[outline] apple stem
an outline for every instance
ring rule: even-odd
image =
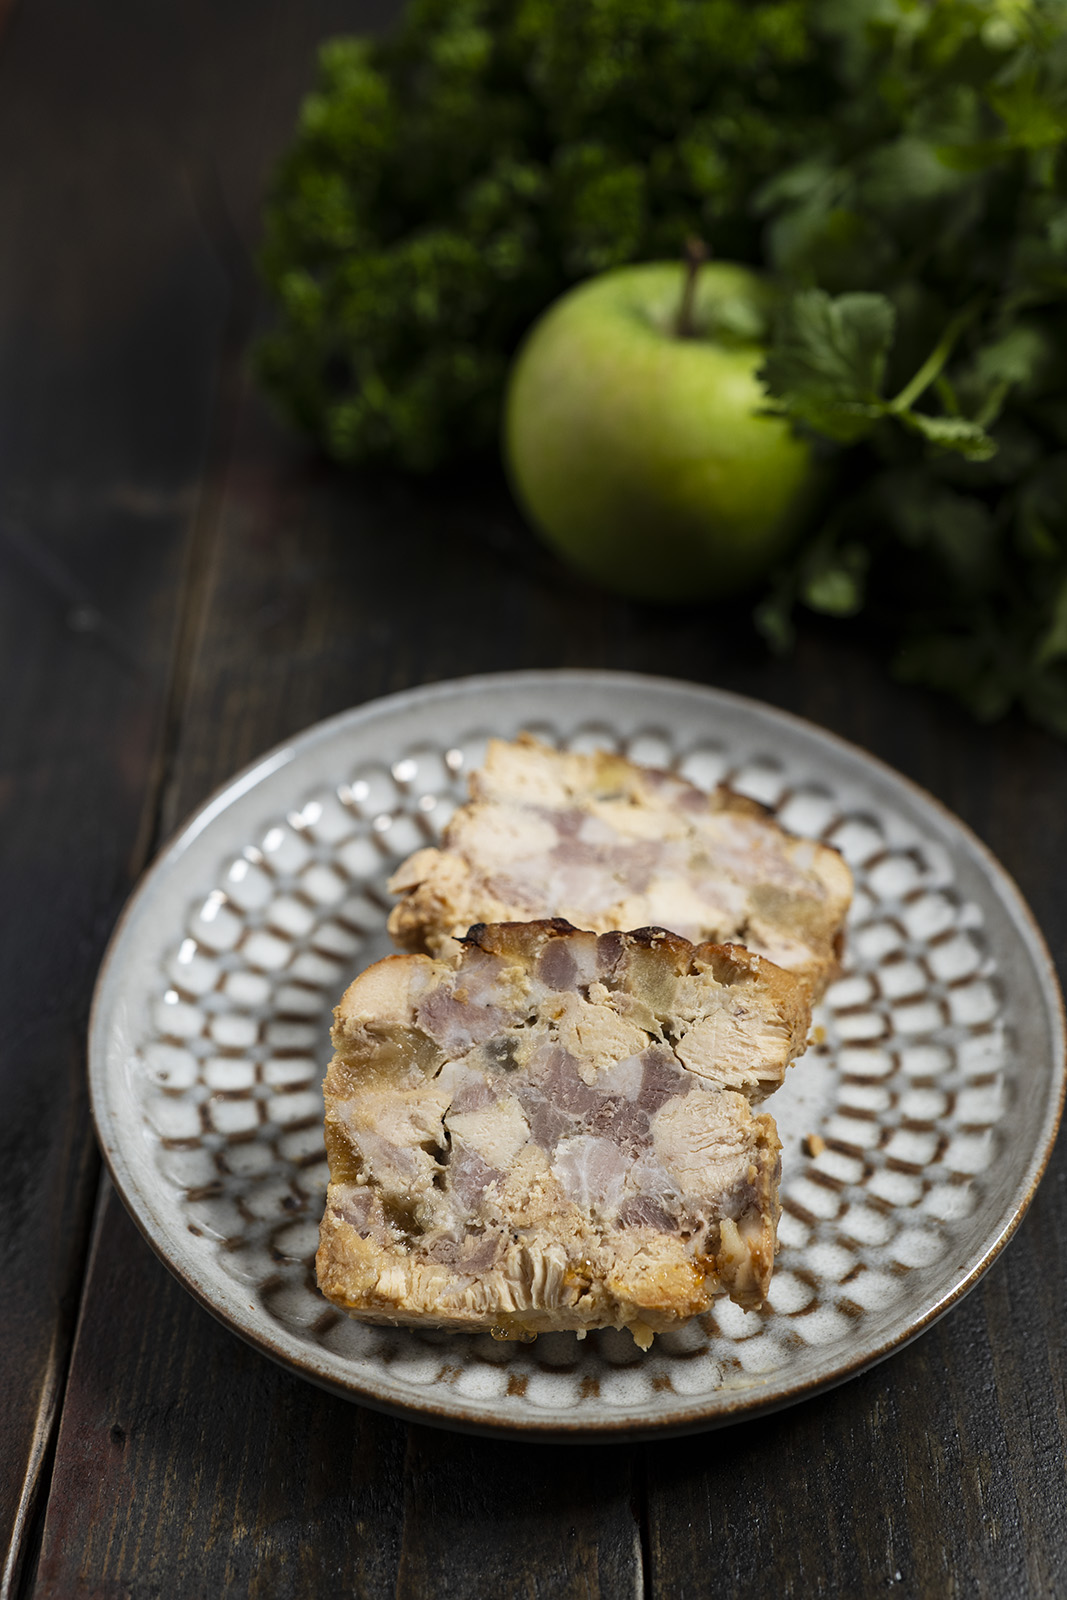
[[[690,237],[686,242],[684,254],[686,274],[676,326],[676,333],[679,338],[688,338],[695,337],[695,331],[692,320],[697,280],[701,266],[708,258],[710,252],[705,242],[698,237]]]

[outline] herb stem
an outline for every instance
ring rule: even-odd
[[[907,411],[919,397],[940,375],[959,337],[981,308],[981,300],[976,298],[950,321],[937,344],[909,382],[886,406],[887,413],[893,415]]]
[[[957,394],[948,377],[942,372],[934,381],[934,388],[942,404],[946,414],[952,416],[961,416],[961,410]]]
[[[693,326],[693,313],[697,280],[701,266],[708,258],[710,252],[704,241],[696,237],[690,237],[686,242],[684,256],[686,275],[676,325],[676,333],[679,338],[695,338],[695,330]]]
[[[1011,382],[1007,380],[999,380],[992,388],[986,401],[974,419],[978,426],[984,429],[988,428],[996,421],[1011,388]]]

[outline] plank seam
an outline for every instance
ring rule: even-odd
[[[88,1230],[83,1257],[84,1264],[76,1311],[69,1324],[69,1335],[62,1340],[54,1330],[49,1357],[49,1378],[37,1416],[48,1413],[43,1429],[39,1421],[4,1567],[0,1580],[0,1600],[29,1600],[35,1588],[48,1503],[64,1405],[98,1231],[105,1192],[102,1164],[97,1158]],[[66,1359],[63,1363],[62,1345],[66,1345]]]
[[[639,1538],[638,1552],[639,1570],[636,1592],[640,1600],[653,1600],[651,1536],[649,1511],[650,1501],[648,1478],[648,1445],[640,1445],[638,1449],[635,1465],[634,1482],[634,1506]]]
[[[243,388],[242,365],[254,325],[257,301],[253,269],[232,220],[213,165],[189,181],[191,202],[199,225],[220,264],[229,287],[229,301],[219,347],[217,397],[213,406],[198,506],[194,512],[179,584],[177,613],[158,741],[145,789],[142,819],[129,859],[128,878],[135,884],[158,847],[167,795],[172,784],[198,644],[206,615],[210,574],[216,548],[227,463],[231,457]],[[34,1449],[0,1583],[0,1600],[28,1600],[35,1590],[67,1389],[74,1363],[102,1220],[102,1207],[107,1190],[98,1165],[76,1314],[67,1341],[54,1340],[54,1359],[63,1371],[54,1370],[50,1354],[50,1377],[39,1411],[48,1417],[35,1431]],[[7,14],[6,0],[0,0],[0,39]],[[66,1343],[65,1363],[60,1345]]]

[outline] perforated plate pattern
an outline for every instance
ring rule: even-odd
[[[438,686],[363,708],[306,733],[235,781],[200,813],[154,867],[127,911],[102,974],[92,1033],[92,1087],[100,1134],[119,1188],[153,1245],[215,1313],[280,1360],[354,1396],[455,1424],[583,1433],[705,1426],[797,1398],[868,1364],[924,1327],[976,1277],[1025,1208],[1054,1132],[1063,1085],[1062,1015],[1047,956],[1014,888],[971,836],[926,797],[854,749],[766,708],[694,687],[608,674],[526,674]],[[748,1314],[727,1302],[640,1354],[627,1333],[549,1334],[528,1347],[469,1336],[365,1326],[339,1315],[315,1290],[313,1260],[326,1183],[321,1094],[331,1010],[352,975],[388,950],[386,878],[407,852],[437,838],[493,733],[510,736],[524,727],[565,748],[608,748],[679,771],[705,787],[723,779],[769,806],[787,828],[841,848],[856,878],[844,973],[817,1011],[815,1043],[770,1102],[785,1144],[780,1253],[767,1307]]]

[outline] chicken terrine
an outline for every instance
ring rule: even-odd
[[[851,874],[838,852],[824,844],[790,835],[755,802],[721,786],[709,795],[677,774],[637,765],[612,754],[561,753],[525,734],[513,742],[491,740],[485,766],[470,777],[471,801],[456,812],[445,830],[442,848],[421,848],[395,872],[389,888],[403,897],[390,915],[389,930],[400,948],[433,952],[475,923],[524,921],[556,916],[595,932],[659,925],[695,942],[738,943],[800,977],[816,999],[837,971],[843,920],[851,900]]]
[[[760,956],[730,945],[695,944],[662,930],[579,932],[560,919],[478,927],[439,955],[393,955],[377,963],[351,983],[335,1013],[334,1054],[324,1085],[330,1180],[317,1260],[319,1284],[328,1299],[361,1319],[486,1331],[514,1339],[550,1330],[626,1327],[645,1348],[654,1334],[704,1310],[722,1292],[747,1309],[763,1302],[775,1254],[780,1146],[773,1119],[751,1107],[780,1084],[790,1061],[805,1049],[811,1015],[804,985]]]

